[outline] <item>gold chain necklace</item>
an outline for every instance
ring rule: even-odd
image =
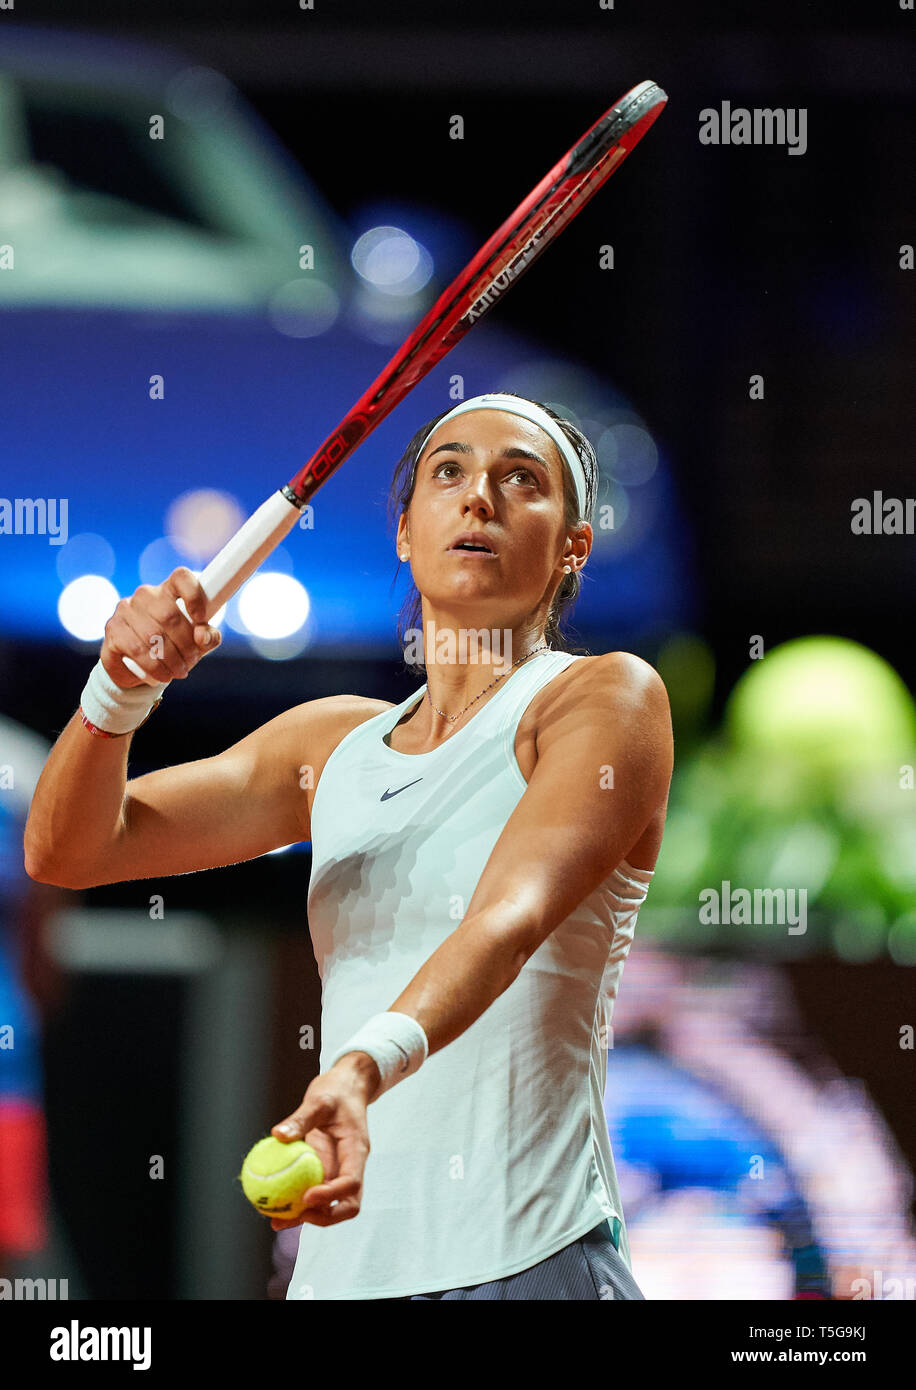
[[[512,669],[540,650],[550,650],[549,644],[545,643],[541,646],[535,647],[523,657],[514,662],[508,671],[497,677],[477,696],[457,714],[451,716],[438,709],[433,703],[429,694],[429,689],[427,684],[426,694],[432,708],[449,722],[454,722],[501,679],[510,674]]]

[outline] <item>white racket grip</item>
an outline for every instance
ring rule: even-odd
[[[209,620],[235,593],[293,528],[301,514],[300,509],[279,490],[274,493],[254,512],[201,573],[199,581],[207,599],[205,621]],[[122,657],[123,664],[150,686],[163,685],[128,657]],[[189,617],[183,599],[179,598],[176,603],[185,616]]]
[[[207,566],[200,576],[200,583],[207,597],[206,621],[229,600],[274,549],[283,541],[301,516],[300,508],[289,501],[282,491],[277,490],[257,509]]]

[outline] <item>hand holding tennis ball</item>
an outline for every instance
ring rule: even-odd
[[[310,1145],[299,1139],[285,1143],[269,1135],[255,1144],[246,1157],[239,1175],[244,1193],[253,1206],[264,1215],[281,1220],[294,1220],[301,1215],[308,1190],[324,1181],[324,1169],[318,1154]]]
[[[275,1232],[306,1223],[326,1227],[358,1216],[361,1206],[364,1170],[370,1147],[366,1110],[379,1085],[379,1066],[364,1053],[347,1053],[331,1069],[312,1080],[298,1108],[273,1127],[271,1136],[258,1142],[247,1157],[240,1176],[246,1196],[258,1210],[270,1218]]]

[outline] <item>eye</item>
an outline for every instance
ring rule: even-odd
[[[527,481],[536,485],[539,480],[532,470],[526,467],[520,467],[513,470],[505,476],[508,478],[523,475]],[[443,469],[457,469],[461,472],[461,465],[454,461],[443,461],[433,469],[432,477],[435,478],[441,475]]]

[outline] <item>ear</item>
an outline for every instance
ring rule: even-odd
[[[577,570],[582,569],[592,549],[594,534],[593,529],[589,523],[583,523],[581,527],[573,531],[569,537],[569,549],[571,553],[578,561]]]

